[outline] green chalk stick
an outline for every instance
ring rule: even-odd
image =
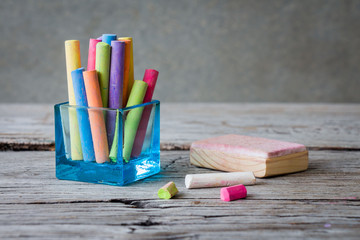
[[[140,122],[143,110],[143,107],[139,108],[135,108],[129,111],[126,118],[124,126],[124,138],[123,155],[123,159],[127,162],[129,161],[133,146],[134,141],[137,131],[139,123]],[[145,81],[135,80],[126,107],[129,107],[143,103],[143,99],[145,95],[148,85]]]
[[[118,147],[119,133],[118,135],[119,127],[119,111],[117,111],[116,118],[115,129],[113,141],[110,152],[109,157],[110,158],[112,162],[117,162]]]
[[[95,68],[98,74],[99,83],[100,87],[102,102],[104,108],[108,107],[109,82],[110,60],[110,45],[106,43],[102,42],[99,42],[96,46],[96,57]]]
[[[169,199],[171,198],[178,193],[178,189],[177,189],[175,184],[173,183],[175,182],[170,182],[168,183],[158,190],[158,197],[162,199]]]

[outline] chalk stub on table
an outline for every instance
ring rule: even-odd
[[[176,186],[174,182],[169,182],[158,190],[158,197],[162,199],[169,199],[176,195],[178,192],[178,188],[177,190]]]
[[[218,187],[231,186],[240,184],[247,185],[254,185],[256,181],[254,174],[251,172],[232,172],[230,173],[217,173],[195,174],[190,174],[186,175],[185,180],[185,184],[186,188],[203,188]]]
[[[244,185],[240,184],[241,185],[237,185],[228,187],[221,188],[220,193],[220,197],[222,201],[231,201],[239,199],[244,198],[247,196],[247,191]]]
[[[256,177],[265,177],[297,172],[306,170],[308,167],[308,152],[305,146],[300,144],[256,137],[238,135],[230,134],[231,135],[220,136],[193,142],[190,149],[190,162],[194,165],[223,171],[236,172],[253,172]]]

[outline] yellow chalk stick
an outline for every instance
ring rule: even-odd
[[[71,72],[81,67],[80,48],[80,42],[77,40],[66,40],[65,43],[65,49],[66,65],[67,77],[68,91],[69,105],[76,105]],[[71,155],[71,160],[82,160],[83,158],[81,146],[79,130],[77,118],[76,109],[71,109],[70,107],[69,112],[70,139]]]

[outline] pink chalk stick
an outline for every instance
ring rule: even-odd
[[[95,39],[90,39],[89,41],[89,45],[88,58],[87,71],[90,71],[95,70],[96,51],[96,44],[99,42],[101,42],[101,40]]]
[[[228,187],[221,188],[220,193],[220,197],[222,201],[232,201],[238,199],[245,198],[247,195],[247,191],[244,185],[240,184],[241,185],[237,185]]]
[[[281,141],[263,138],[247,136],[230,134],[231,135],[226,135],[193,142],[191,146],[193,148],[199,148],[220,151],[218,152],[223,152],[246,155],[244,156],[262,157],[266,158],[283,156],[284,155],[306,151],[306,147],[304,145],[295,143]]]
[[[144,74],[143,81],[147,83],[148,83],[148,87],[144,98],[144,103],[149,102],[152,100],[153,93],[154,91],[158,76],[159,72],[153,69],[146,69]]]
[[[133,147],[131,156],[136,157],[140,155],[145,137],[149,119],[151,113],[152,107],[152,105],[148,106],[146,106],[143,111],[141,120],[138,128]],[[146,69],[145,72],[143,80],[145,82],[149,85],[148,86],[143,102],[143,103],[150,102],[152,99],[153,94],[157,80],[159,72],[153,69]]]

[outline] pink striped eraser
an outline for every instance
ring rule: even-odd
[[[257,137],[229,134],[197,141],[191,144],[190,153],[190,161],[193,165],[230,172],[253,172],[256,177],[264,177],[290,173],[306,170],[308,166],[308,153],[305,146],[301,144],[276,140]]]

